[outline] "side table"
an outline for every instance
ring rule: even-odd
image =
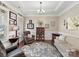
[[[16,38],[10,38],[9,40],[11,43],[12,44],[16,42],[18,40],[17,46],[18,44],[19,46],[19,37],[14,37]]]
[[[61,35],[57,33],[52,33],[52,43],[54,46],[54,40],[57,38],[55,37],[59,37]]]

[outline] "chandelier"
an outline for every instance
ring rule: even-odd
[[[37,10],[37,13],[40,14],[44,14],[45,12],[45,11],[42,7],[42,2],[40,2],[40,9]]]

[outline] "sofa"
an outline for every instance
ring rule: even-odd
[[[68,35],[62,34],[61,36],[56,38],[55,41],[54,46],[55,44],[55,46],[62,55],[62,56],[67,57],[79,57],[79,37],[72,35]]]

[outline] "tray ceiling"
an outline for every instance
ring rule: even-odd
[[[79,3],[78,1],[43,1],[42,3],[42,7],[45,11],[46,12],[42,15],[59,15],[65,12],[65,11]],[[24,15],[39,15],[37,12],[37,11],[40,7],[40,1],[8,1],[4,2],[7,3],[7,4],[12,6],[16,8],[21,11]]]

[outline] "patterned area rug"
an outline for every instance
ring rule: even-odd
[[[34,42],[36,43],[31,43],[33,44],[23,46],[22,49],[27,57],[61,57],[61,55],[56,48],[51,45],[47,43],[41,42]]]

